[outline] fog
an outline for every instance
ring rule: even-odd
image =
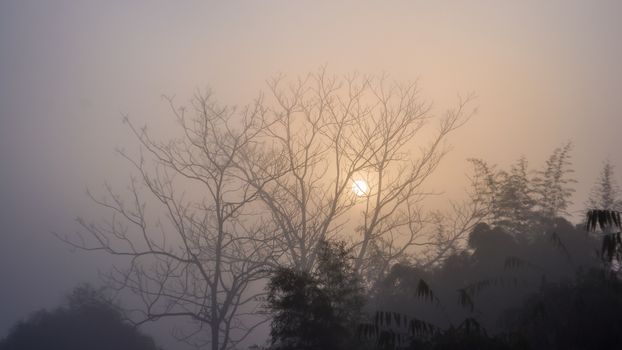
[[[622,82],[622,23],[619,19],[622,3],[615,1],[522,1],[513,3],[481,0],[472,2],[444,1],[339,1],[178,2],[116,1],[5,1],[0,4],[0,279],[0,339],[14,323],[37,309],[54,307],[78,283],[88,281],[98,285],[98,271],[108,271],[111,262],[106,255],[72,251],[51,233],[72,233],[80,230],[74,219],[79,216],[95,221],[104,216],[84,192],[103,193],[104,182],[123,190],[132,171],[114,149],[138,150],[138,143],[122,120],[126,115],[138,125],[148,124],[155,135],[166,140],[175,121],[162,95],[173,96],[178,104],[187,104],[195,93],[210,87],[219,103],[245,105],[267,88],[266,81],[280,73],[292,79],[325,66],[330,74],[383,74],[400,81],[417,81],[423,98],[432,103],[432,114],[438,116],[455,104],[459,95],[476,93],[477,114],[447,139],[452,148],[425,186],[442,194],[442,200],[432,200],[430,206],[442,207],[447,199],[462,199],[468,182],[469,158],[479,158],[506,168],[522,155],[537,169],[555,148],[573,141],[572,160],[576,184],[569,218],[577,224],[582,217],[587,197],[606,158],[622,172],[622,157],[619,153],[622,103],[619,93]],[[155,338],[168,349],[178,346],[162,331]]]

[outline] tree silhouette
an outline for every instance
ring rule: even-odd
[[[569,339],[576,339],[581,349],[590,349],[584,343],[603,344],[615,344],[610,340],[597,339],[606,336],[618,340],[613,330],[618,324],[611,318],[617,313],[620,300],[616,295],[619,284],[617,278],[607,277],[614,283],[608,287],[603,270],[592,270],[599,265],[593,254],[597,244],[593,236],[587,235],[584,227],[575,226],[560,217],[549,221],[549,235],[534,235],[530,240],[519,240],[501,228],[482,223],[476,225],[469,237],[469,250],[454,253],[441,265],[429,270],[403,264],[394,265],[387,277],[379,286],[373,304],[378,308],[377,317],[362,328],[365,338],[375,340],[379,348],[394,349],[518,349],[571,348]],[[613,311],[592,316],[595,320],[594,325],[604,325],[591,335],[578,334],[590,307],[574,311],[575,304],[581,302],[600,307],[610,302]],[[602,224],[606,227],[617,227],[618,216],[612,213],[600,211],[590,213],[588,221],[592,230]],[[619,235],[611,231],[603,243],[604,259],[608,262],[619,257],[620,246]],[[531,319],[540,308],[542,303],[550,314],[546,320]],[[558,339],[542,345],[540,337],[546,338],[549,333]],[[574,336],[563,339],[565,332],[570,332]],[[568,294],[561,298],[560,293]]]
[[[590,196],[587,202],[588,209],[618,210],[618,211],[622,210],[622,201],[619,196],[620,192],[619,188],[615,180],[615,176],[614,167],[608,159],[603,165],[599,178],[591,191]]]
[[[622,342],[622,322],[619,316],[622,311],[622,285],[619,280],[610,278],[603,275],[602,270],[590,270],[579,275],[575,281],[569,281],[558,283],[551,283],[544,285],[541,291],[529,297],[527,301],[518,307],[508,311],[506,316],[507,327],[514,336],[526,340],[530,348],[535,350],[546,349],[613,349],[618,348]]]
[[[363,289],[351,263],[352,258],[348,256],[343,243],[321,242],[317,269],[313,274],[295,269],[280,268],[276,270],[270,280],[268,288],[267,306],[273,317],[271,330],[272,346],[276,349],[306,350],[315,349],[337,350],[342,349],[351,349],[355,344],[354,332],[362,316],[362,309],[364,302]]]
[[[153,339],[141,333],[132,325],[124,320],[117,306],[109,302],[100,291],[94,289],[88,285],[84,285],[75,289],[68,297],[64,305],[52,311],[41,310],[35,313],[26,320],[18,323],[14,326],[4,340],[0,341],[0,350],[42,350],[53,349],[76,350],[90,349],[97,350],[124,349],[131,350],[157,350]]]
[[[102,251],[121,258],[128,257],[127,264],[117,266],[106,276],[107,282],[116,289],[125,289],[138,295],[142,305],[135,306],[128,315],[137,324],[166,317],[184,317],[195,323],[197,329],[174,335],[197,346],[209,343],[212,350],[225,350],[244,340],[256,327],[268,320],[262,315],[250,312],[256,307],[256,298],[262,294],[260,283],[267,275],[266,267],[274,263],[276,238],[263,219],[252,213],[260,190],[243,181],[239,163],[249,156],[259,130],[265,127],[264,109],[258,102],[242,111],[219,106],[209,94],[195,96],[191,110],[179,107],[169,98],[170,106],[183,132],[181,137],[172,141],[161,142],[152,139],[146,128],[138,128],[128,118],[124,119],[142,147],[137,157],[121,152],[139,176],[131,178],[128,196],[120,195],[107,185],[107,196],[102,198],[90,197],[110,214],[110,221],[91,223],[78,219],[83,229],[77,237],[63,236],[59,237],[74,247],[88,251]],[[208,334],[207,339],[192,336],[202,332]]]
[[[438,127],[420,142],[418,137],[430,119],[430,105],[420,99],[417,84],[393,82],[384,76],[377,77],[354,75],[334,77],[321,70],[289,84],[280,77],[269,82],[273,103],[269,110],[275,121],[263,130],[271,161],[252,161],[245,166],[249,182],[255,184],[283,243],[284,254],[287,264],[303,271],[312,271],[316,261],[318,244],[324,240],[347,239],[355,258],[354,267],[360,275],[373,282],[416,245],[452,245],[454,237],[466,235],[466,231],[451,231],[448,239],[436,240],[436,233],[427,223],[427,216],[419,204],[427,195],[422,186],[436,168],[446,151],[444,142],[448,135],[466,122],[473,112],[469,107],[470,98],[460,99],[456,107],[448,110],[438,122]],[[364,180],[370,189],[357,197],[350,189],[356,180]],[[357,219],[353,235],[343,229],[348,217]],[[274,178],[262,185],[265,178]]]
[[[480,195],[475,199],[481,202],[484,207],[488,208],[488,216],[482,220],[502,229],[520,239],[525,239],[529,236],[541,235],[546,233],[546,229],[558,218],[566,214],[566,209],[572,204],[571,197],[574,190],[572,186],[576,181],[570,175],[574,172],[570,167],[570,153],[573,144],[569,143],[561,147],[556,148],[548,158],[543,169],[534,172],[529,169],[527,160],[522,156],[511,166],[509,171],[499,170],[494,166],[488,165],[485,161],[477,159],[471,159],[475,169],[474,184],[475,191]]]
[[[572,149],[572,143],[569,142],[562,147],[556,148],[546,161],[546,165],[543,170],[538,171],[534,181],[535,192],[537,193],[536,202],[540,208],[541,216],[553,219],[564,214],[567,214],[566,209],[572,204],[571,197],[574,191],[571,185],[577,182],[570,176],[574,172],[570,167],[570,153]]]
[[[119,192],[106,185],[105,196],[88,195],[109,214],[109,219],[95,222],[79,219],[82,230],[75,236],[60,236],[62,240],[78,249],[104,252],[118,257],[120,262],[107,276],[107,281],[116,288],[136,293],[143,303],[127,315],[137,324],[166,317],[185,317],[195,322],[196,330],[179,336],[198,345],[209,343],[212,350],[225,350],[234,347],[268,319],[256,312],[268,271],[280,265],[311,273],[315,270],[322,240],[347,238],[348,248],[354,255],[353,269],[370,285],[381,277],[392,264],[402,259],[417,246],[438,247],[426,261],[441,261],[481,216],[477,209],[443,220],[449,229],[440,233],[431,225],[420,203],[428,194],[422,186],[436,168],[447,150],[444,143],[448,135],[466,122],[472,113],[469,107],[470,98],[460,99],[456,107],[446,112],[429,138],[414,144],[430,119],[430,105],[419,98],[416,84],[391,82],[385,77],[350,76],[332,78],[322,69],[289,84],[282,78],[269,82],[269,91],[244,108],[220,106],[210,93],[196,95],[187,109],[168,99],[172,111],[180,126],[180,135],[164,141],[156,140],[146,129],[124,119],[141,146],[137,155],[121,151],[134,171],[127,192]],[[368,182],[370,190],[359,197],[350,190],[359,176]],[[345,230],[349,218],[359,218],[351,230]]]

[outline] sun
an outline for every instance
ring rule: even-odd
[[[363,196],[367,195],[369,192],[369,188],[368,183],[364,180],[358,180],[354,181],[352,186],[352,190],[355,195],[360,197]]]

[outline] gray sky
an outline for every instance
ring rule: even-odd
[[[458,93],[476,92],[479,113],[450,140],[454,148],[441,167],[432,185],[456,197],[463,189],[468,157],[479,157],[505,166],[523,154],[538,167],[553,149],[571,139],[575,144],[573,158],[578,182],[574,210],[579,211],[604,159],[608,157],[622,173],[619,131],[622,127],[622,66],[622,2],[618,1],[331,1],[277,1],[233,2],[185,1],[6,1],[0,2],[0,193],[2,197],[0,216],[0,336],[18,319],[41,307],[52,307],[79,281],[96,281],[96,271],[109,268],[105,257],[70,252],[49,233],[76,231],[75,216],[99,217],[84,195],[87,187],[97,190],[106,181],[123,184],[130,171],[114,151],[115,147],[136,148],[121,120],[123,113],[162,132],[172,122],[161,94],[176,95],[179,102],[187,102],[196,89],[212,86],[221,102],[245,104],[263,88],[266,79],[280,72],[294,77],[326,64],[332,73],[386,73],[399,80],[419,79],[423,95],[434,102],[435,114],[454,103]]]

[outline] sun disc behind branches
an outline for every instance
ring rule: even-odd
[[[355,181],[354,181],[352,186],[352,190],[355,195],[361,197],[367,195],[369,192],[369,186],[365,180],[360,179]]]

